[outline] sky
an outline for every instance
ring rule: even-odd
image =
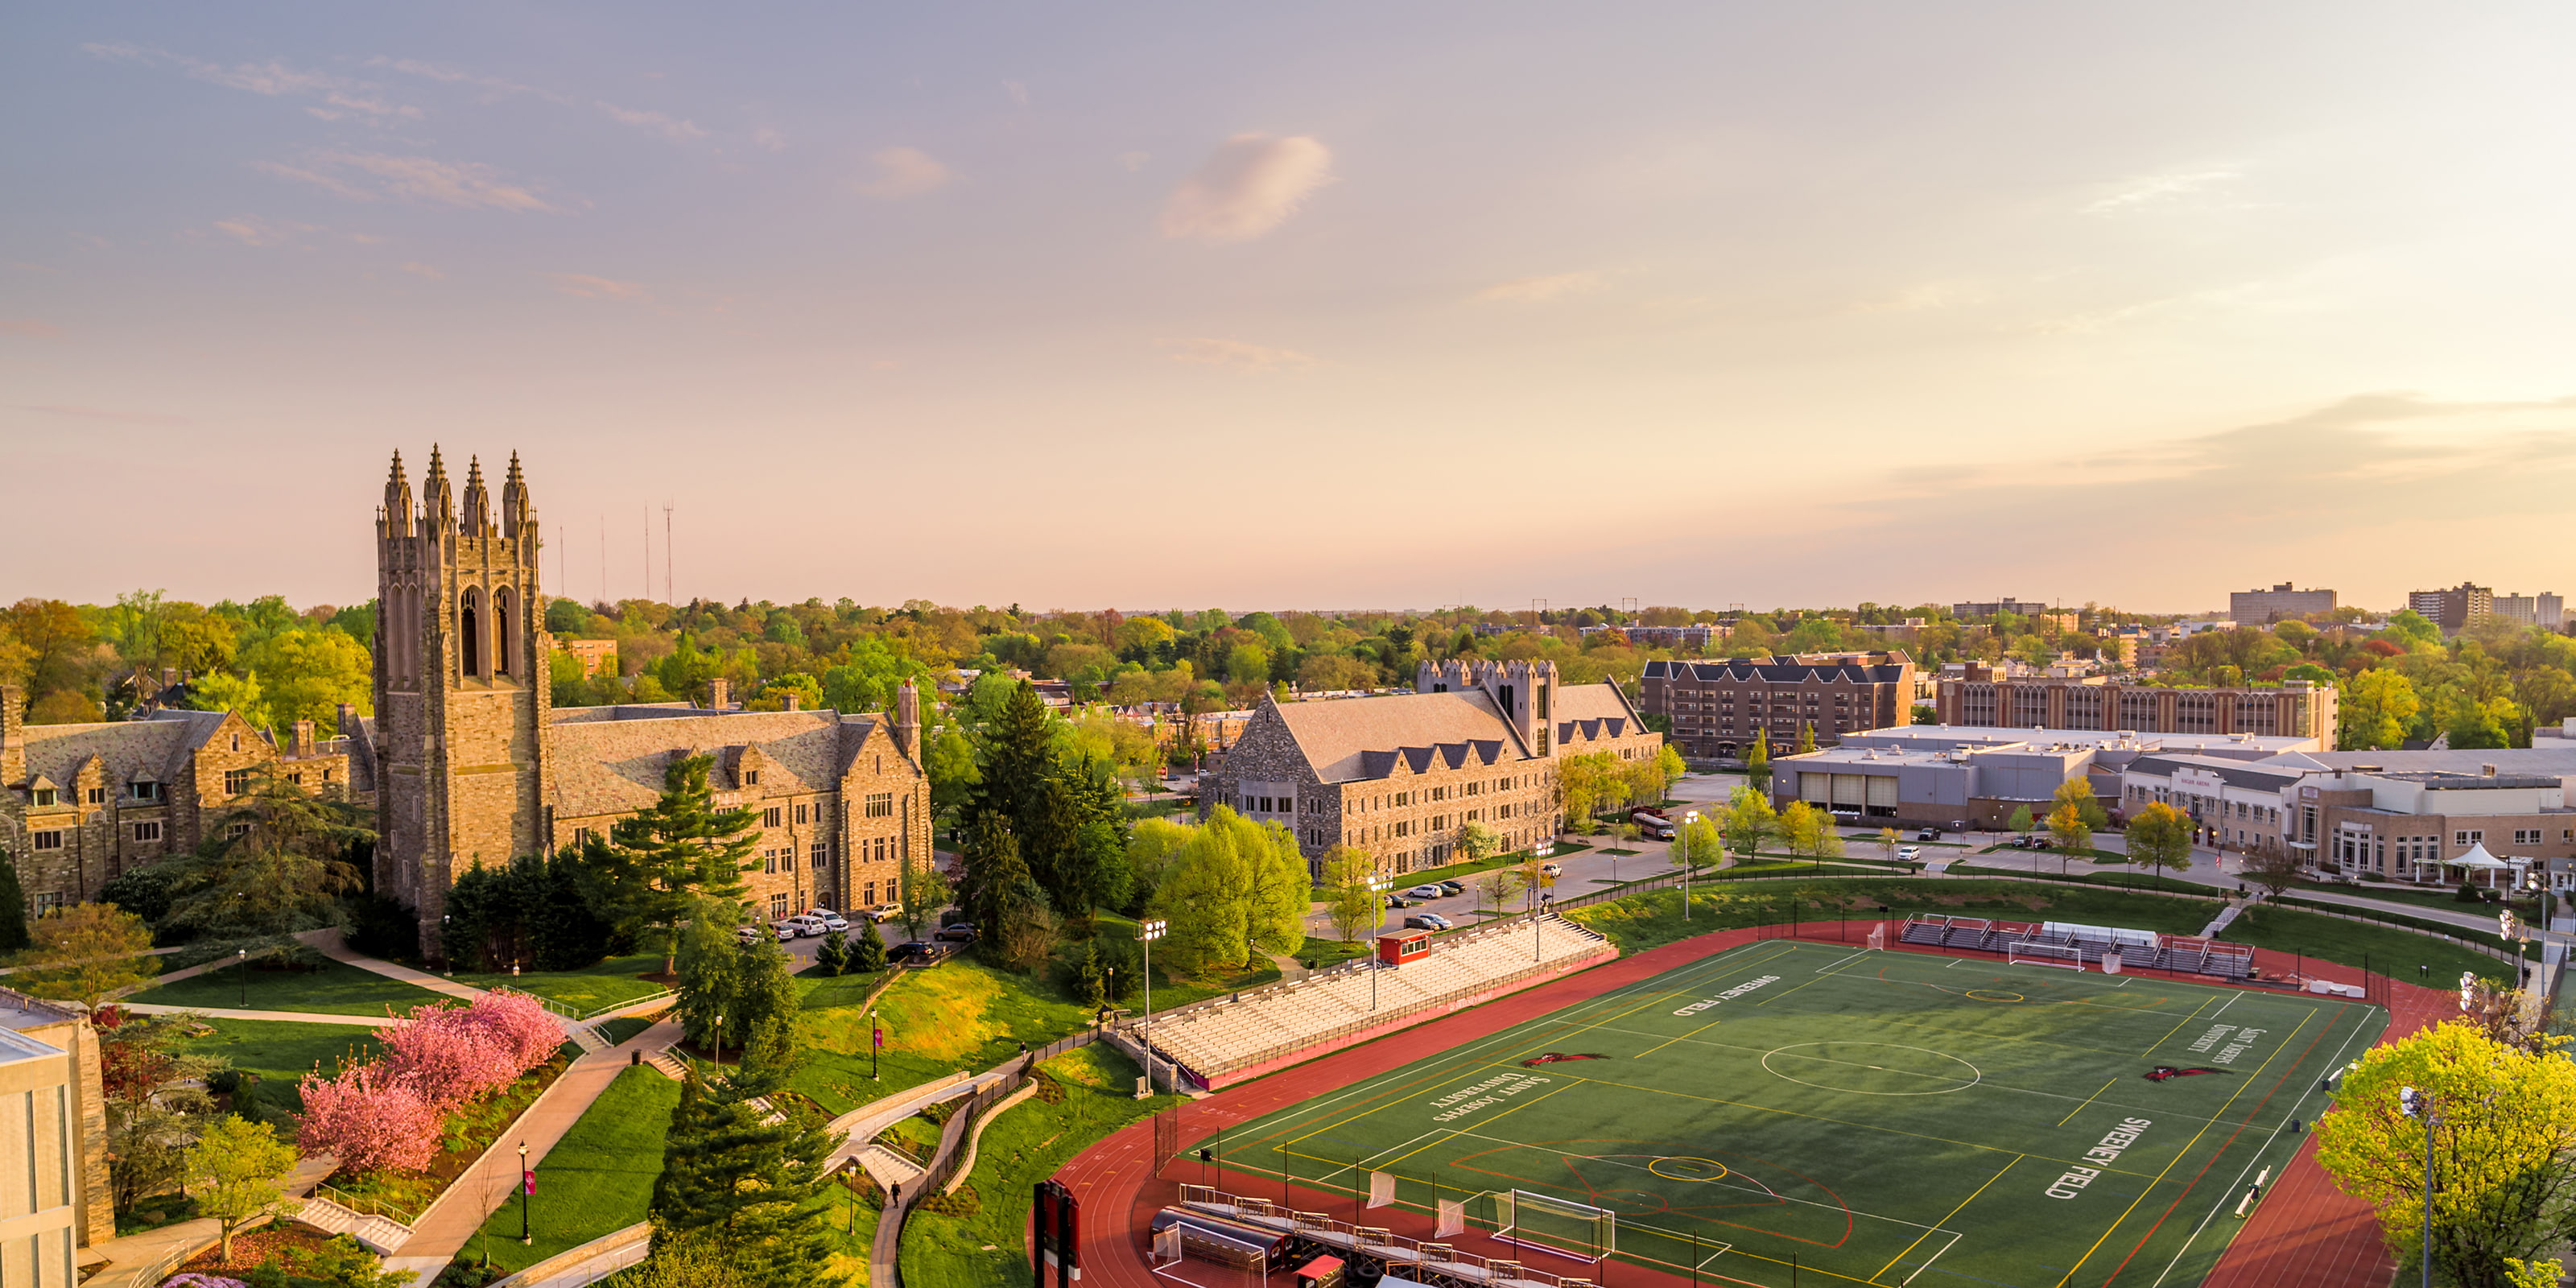
[[[0,455],[14,542],[0,593],[102,601],[123,590],[348,604],[374,593],[371,525],[390,455],[524,462],[558,593],[1045,607],[1815,606],[2009,597],[2188,612],[2285,579],[2376,608],[2435,584],[2569,592],[2562,513],[2576,478],[2576,79],[2564,74],[2576,9],[2552,6],[1701,3],[944,6],[578,4],[17,6],[0,25]]]

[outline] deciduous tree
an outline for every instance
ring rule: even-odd
[[[1357,940],[1363,931],[1375,929],[1383,920],[1382,896],[1370,886],[1376,874],[1373,858],[1365,851],[1345,845],[1337,845],[1328,850],[1322,861],[1322,888],[1327,916],[1338,940],[1348,943]]]
[[[2388,749],[2401,746],[2422,705],[2412,682],[2392,668],[2378,667],[2363,672],[2343,685],[2338,704],[2338,747],[2343,750]]]
[[[1765,794],[1751,787],[1739,787],[1731,794],[1722,825],[1726,843],[1739,855],[1751,858],[1765,841],[1777,833],[1780,820]]]
[[[2125,846],[2129,863],[2134,866],[2152,867],[2159,877],[2165,870],[2186,871],[2190,869],[2194,824],[2188,815],[2166,803],[2153,802],[2141,809],[2129,822],[2125,830]]]
[[[222,826],[207,828],[207,838],[192,855],[175,866],[170,886],[172,903],[166,925],[211,939],[282,935],[332,924],[337,914],[337,897],[363,889],[363,877],[347,858],[353,847],[377,839],[354,807],[318,798],[285,778],[272,764],[254,768],[248,790],[218,817]]]
[[[33,945],[15,957],[11,983],[37,996],[73,1001],[93,1010],[108,996],[150,980],[156,972],[148,955],[152,937],[142,918],[109,904],[85,903],[46,912],[33,924]]]
[[[269,1213],[290,1214],[301,1205],[285,1197],[281,1184],[299,1159],[295,1146],[276,1138],[273,1128],[229,1115],[211,1126],[187,1154],[187,1176],[200,1215],[220,1222],[220,1259],[229,1263],[232,1237],[244,1225]]]

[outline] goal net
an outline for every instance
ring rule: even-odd
[[[2072,945],[2054,944],[2016,940],[2008,947],[2008,960],[2010,964],[2027,964],[2062,967],[2082,971],[2083,963],[2080,949]]]
[[[1883,925],[1870,930],[1866,936],[1865,947],[1871,950],[1884,950],[1886,946],[1886,930]]]
[[[1605,1209],[1528,1191],[1514,1190],[1495,1194],[1498,1241],[1590,1262],[1600,1262],[1615,1252],[1615,1213]]]

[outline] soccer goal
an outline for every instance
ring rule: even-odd
[[[1496,1240],[1595,1264],[1604,1260],[1615,1252],[1615,1214],[1606,1209],[1518,1189],[1494,1194],[1497,1221]]]
[[[2073,945],[2057,944],[2029,941],[2014,941],[2008,947],[2008,964],[2027,964],[2062,967],[2083,971],[2083,962],[2080,949]]]

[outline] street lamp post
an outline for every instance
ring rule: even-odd
[[[2424,1197],[2423,1240],[2421,1275],[2422,1288],[2431,1288],[2430,1267],[2430,1238],[2432,1219],[2434,1150],[2433,1129],[2440,1121],[2433,1110],[2428,1093],[2411,1086],[2401,1088],[2401,1109],[2405,1116],[2422,1120],[2427,1134],[2423,1193]]]
[[[1683,829],[1676,834],[1674,846],[1678,853],[1683,875],[1683,916],[1686,921],[1690,916],[1691,894],[1690,881],[1695,860],[1689,829],[1700,820],[1700,814],[1695,809],[1685,812]]]
[[[242,1009],[247,1009],[247,992],[246,971],[247,953],[246,949],[237,949],[237,982],[240,989]]]
[[[881,1081],[880,1055],[883,1044],[882,1030],[877,1021],[877,1011],[872,1007],[869,1013],[871,1028],[871,1076],[873,1081]]]
[[[1368,885],[1377,909],[1381,914],[1380,928],[1382,929],[1384,909],[1382,901],[1383,892],[1392,886],[1391,878],[1381,874],[1372,877]],[[1378,1008],[1378,981],[1376,973],[1383,965],[1372,950],[1369,959],[1369,968],[1371,976],[1371,1011]]]
[[[721,1013],[715,1016],[713,1039],[714,1057],[713,1061],[717,1072],[721,1073],[721,1042],[724,1017]]]
[[[528,1146],[522,1140],[517,1148],[521,1169],[522,1209],[523,1220],[521,1241],[523,1245],[529,1245],[532,1241],[530,1226],[529,1208],[532,1201],[533,1185],[527,1167]]]
[[[1151,994],[1150,943],[1167,933],[1167,920],[1153,919],[1140,923],[1138,937],[1143,946],[1143,1015],[1142,1032],[1146,1066],[1145,1083],[1138,1096],[1141,1100],[1150,1095],[1154,1071],[1154,1055],[1150,1039]]]

